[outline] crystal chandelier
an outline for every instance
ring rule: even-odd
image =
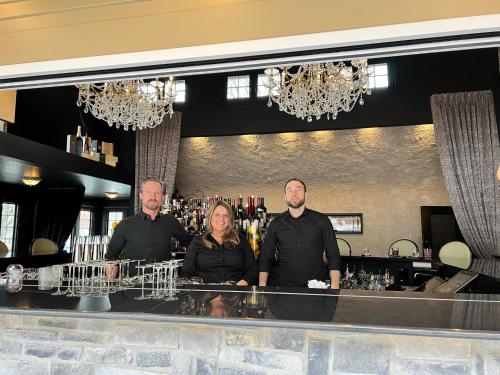
[[[267,104],[270,108],[273,101],[278,104],[279,110],[302,119],[306,119],[310,123],[314,117],[318,121],[325,113],[328,119],[336,119],[339,112],[343,111],[347,112],[351,111],[358,100],[360,105],[364,105],[363,94],[371,95],[368,85],[370,75],[366,59],[353,59],[349,67],[342,62],[336,63],[330,62],[315,64],[308,64],[299,66],[295,73],[291,72],[292,67],[272,68],[266,69],[267,82],[266,86],[269,91],[269,99]]]
[[[173,76],[164,83],[157,79],[150,83],[146,83],[142,80],[133,80],[113,82],[98,84],[81,84],[76,86],[79,90],[77,102],[78,107],[84,105],[84,113],[90,112],[98,119],[106,121],[110,126],[123,127],[126,132],[129,128],[133,130],[140,129],[153,128],[161,123],[166,113],[172,116],[175,97],[173,90]]]

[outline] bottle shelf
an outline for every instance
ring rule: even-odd
[[[105,197],[105,191],[117,191],[119,195],[129,197],[131,187],[134,182],[134,177],[131,172],[124,170],[68,153],[62,150],[42,144],[14,135],[0,132],[0,181],[8,183],[21,183],[21,177],[26,174],[35,172],[48,184],[60,186],[84,185],[86,189],[86,196]]]

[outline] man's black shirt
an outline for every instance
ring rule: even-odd
[[[325,251],[328,261],[328,269],[333,270],[341,270],[340,254],[332,224],[326,215],[306,208],[301,216],[293,218],[288,211],[275,218],[270,224],[266,234],[264,244],[259,263],[260,272],[270,272],[275,260],[275,252],[278,259],[275,284],[282,286],[306,286],[308,281],[314,279],[323,280],[326,271],[322,255]]]
[[[204,245],[201,238],[196,238],[192,241],[187,250],[184,261],[182,273],[184,277],[200,276],[204,282],[211,283],[219,283],[227,281],[233,281],[237,282],[243,278],[250,286],[256,283],[258,274],[257,265],[254,254],[247,241],[243,236],[240,236],[240,242],[238,246],[232,247],[220,245],[209,233],[207,237],[212,244],[212,248],[208,249]]]
[[[170,241],[172,236],[176,237],[183,245],[188,245],[191,239],[182,226],[175,217],[166,215],[157,215],[154,221],[148,214],[141,213],[122,220],[115,229],[112,237],[108,246],[108,250],[105,256],[106,259],[113,260],[117,259],[122,249],[125,248],[125,255],[127,259],[145,259],[147,263],[167,260],[171,259],[170,246]]]

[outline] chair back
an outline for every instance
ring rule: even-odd
[[[343,256],[350,256],[351,254],[351,247],[349,243],[345,239],[341,238],[337,238],[337,242],[339,249],[340,255]]]
[[[393,247],[397,247],[399,250],[399,256],[406,257],[410,257],[417,253],[418,256],[419,252],[418,245],[414,242],[408,239],[400,239],[398,240],[393,242],[389,247],[388,251],[388,255],[391,256],[392,252],[391,251]]]
[[[33,241],[31,248],[31,255],[33,256],[42,255],[57,254],[59,249],[58,248],[57,244],[53,241],[47,238],[38,238]]]
[[[0,257],[5,257],[5,256],[9,251],[9,250],[6,244],[0,240]]]
[[[469,248],[465,243],[457,241],[453,241],[445,244],[441,248],[438,255],[441,262],[445,264],[464,269],[468,269],[472,262],[472,256],[471,252]]]

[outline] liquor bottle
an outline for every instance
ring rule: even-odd
[[[252,195],[247,198],[248,209],[247,210],[247,216],[252,219],[254,218],[255,214],[255,199],[253,195]]]
[[[424,258],[427,260],[431,260],[432,258],[432,249],[429,243],[429,241],[425,241],[425,243],[423,251]]]
[[[246,206],[247,210],[246,209],[247,215],[245,216],[249,217],[252,217],[253,215],[251,202],[249,201],[251,201],[251,197],[249,196],[248,195],[247,200]]]
[[[164,215],[170,214],[171,212],[171,208],[170,204],[169,197],[168,195],[165,195],[165,198],[163,203],[160,209],[160,213]]]
[[[85,138],[85,141],[84,150],[87,154],[92,155],[93,155],[92,148],[92,138],[87,134]]]
[[[234,217],[236,217],[236,213],[235,200],[231,198],[229,198],[229,204],[233,212]]]
[[[244,213],[243,226],[242,224],[243,232],[247,238],[248,240],[248,228],[249,228],[251,223],[250,218],[248,215],[248,204],[246,204],[243,213]]]
[[[265,225],[267,221],[267,209],[265,206],[264,201],[264,197],[259,197],[258,200],[257,212],[259,219],[260,222],[261,220],[261,226],[265,227]]]
[[[76,141],[76,155],[80,155],[79,156],[83,153],[84,149],[84,139],[82,136],[81,130],[81,126],[78,126],[77,128]]]
[[[243,222],[245,218],[242,195],[240,195],[238,199],[238,203],[236,209],[236,217],[238,220],[238,226],[240,231],[243,231]]]

